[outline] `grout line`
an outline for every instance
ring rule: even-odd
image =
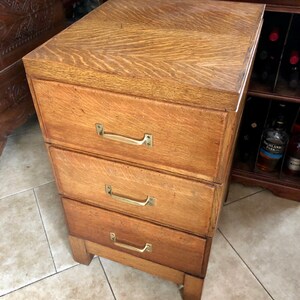
[[[267,189],[263,189],[261,190],[256,192],[245,196],[232,201],[228,203],[224,202],[224,206],[227,206],[231,204],[244,199],[252,196],[262,192],[266,190]]]
[[[75,265],[68,267],[62,270],[52,274],[48,275],[37,280],[31,282],[13,290],[2,295],[0,295],[0,298],[13,293],[19,290],[21,290],[31,285],[33,285],[39,282],[47,279],[54,276],[78,266],[80,264],[75,264]]]
[[[34,189],[33,190],[33,191],[36,203],[39,213],[42,224],[44,231],[45,236],[47,241],[49,250],[50,252],[54,267],[56,273],[57,273],[57,269],[55,263],[53,255],[50,244],[48,236],[46,230],[44,222],[42,216],[40,208],[38,201],[38,198]]]
[[[99,261],[102,268],[107,281],[110,288],[113,296],[115,300],[116,300],[116,297],[113,290],[107,275],[104,267],[99,256],[98,257]]]
[[[0,201],[8,197],[12,196],[25,192],[29,191],[33,189],[38,188],[50,183],[54,182],[54,179],[48,182],[43,183],[37,186],[32,187],[28,188],[25,189],[11,194],[6,195],[2,197],[0,197]]]
[[[230,246],[240,259],[251,273],[257,281],[262,287],[272,300],[274,300],[274,299],[270,293],[258,278],[249,266],[237,251],[229,241],[220,229],[219,227],[218,230],[220,233]]]

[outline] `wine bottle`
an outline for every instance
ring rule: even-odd
[[[299,61],[300,57],[299,55],[299,51],[293,50],[291,53],[289,60],[289,86],[291,89],[295,89],[298,87],[299,81]]]
[[[269,37],[269,41],[273,42],[277,42],[279,40],[280,36],[279,32],[279,28],[276,28],[276,27],[272,29],[270,33],[268,39]]]
[[[241,161],[246,162],[251,158],[252,154],[254,154],[254,150],[258,133],[257,135],[258,127],[258,123],[254,120],[252,120],[244,129],[241,133],[240,140],[240,153]]]
[[[283,102],[277,102],[272,104],[271,112],[270,113],[269,120],[266,125],[267,125],[268,128],[274,128],[278,119],[282,120],[284,123],[285,125],[286,117],[287,113],[288,115],[288,111],[287,104]]]
[[[263,47],[260,51],[258,56],[259,60],[260,70],[259,74],[260,80],[264,83],[265,83],[276,73],[276,69],[277,61],[279,58],[279,44],[280,36],[279,29],[277,28],[272,28],[268,35],[267,39],[265,42]]]
[[[247,162],[252,159],[254,159],[260,142],[260,138],[265,116],[264,112],[264,107],[265,103],[261,103],[262,101],[261,99],[257,99],[250,96],[251,97],[247,97],[242,121],[241,126],[239,138],[239,148],[240,160],[243,162]]]
[[[300,175],[300,114],[299,114],[295,124],[294,125],[292,131],[292,136],[288,145],[286,157],[284,167],[284,173],[288,175],[292,175],[295,176]]]
[[[281,114],[276,120],[273,128],[267,128],[263,133],[261,145],[259,152],[257,163],[257,167],[262,171],[271,172],[275,170],[284,153],[288,139],[288,135],[285,130],[285,123],[284,118]]]

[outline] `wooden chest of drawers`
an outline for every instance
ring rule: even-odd
[[[94,253],[168,279],[184,286],[183,293],[184,299],[199,299],[207,267],[210,249],[223,199],[226,195],[234,145],[244,101],[244,93],[252,63],[262,22],[263,5],[229,3],[204,0],[163,1],[137,0],[110,0],[89,15],[25,57],[24,61],[31,90],[63,204],[70,235],[70,242],[75,260],[88,265]]]

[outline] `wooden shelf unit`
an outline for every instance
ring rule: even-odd
[[[285,56],[288,51],[290,40],[293,36],[293,32],[296,29],[300,31],[300,5],[299,1],[281,1],[277,0],[265,1],[257,1],[253,0],[244,2],[263,3],[267,4],[265,13],[266,21],[271,18],[281,18],[283,23],[286,18],[286,31],[283,38],[280,58],[277,65],[276,76],[269,82],[263,84],[255,74],[255,65],[248,90],[248,97],[252,97],[258,100],[269,102],[269,107],[266,113],[264,128],[267,126],[267,121],[271,106],[279,102],[285,103],[292,107],[289,109],[294,110],[294,115],[290,117],[289,134],[297,116],[300,112],[300,85],[295,89],[289,88],[288,83],[282,74]],[[260,186],[269,190],[281,197],[293,200],[300,201],[300,177],[293,177],[285,175],[283,170],[285,155],[281,161],[277,171],[270,173],[259,171],[256,167],[256,162],[260,145],[257,145],[256,152],[247,162],[242,162],[239,153],[239,138],[231,174],[232,181],[252,186]],[[247,114],[247,106],[243,114]],[[261,37],[263,40],[263,30]]]

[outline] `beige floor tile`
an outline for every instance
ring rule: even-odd
[[[271,299],[249,270],[221,234],[217,232],[213,242],[211,254],[209,262],[208,269],[203,292],[202,300],[269,300]]]
[[[160,299],[169,300],[181,300],[180,292],[176,284],[168,281],[163,280],[159,278],[132,268],[103,258],[101,260],[108,278],[117,300],[156,300]]]
[[[20,287],[54,273],[55,271],[48,244],[46,238],[36,203],[34,195],[32,190],[24,192],[0,200],[0,210],[1,214],[0,223],[1,232],[0,237],[0,296]]]
[[[267,191],[264,191],[224,207],[219,225],[219,227],[229,241],[253,271],[272,296],[277,300],[298,300],[300,293],[300,284],[299,284],[300,272],[300,203],[279,198]]]
[[[204,288],[202,300],[267,300],[271,299],[265,291],[224,238],[221,234],[217,233],[213,244],[208,271]],[[176,284],[169,282],[140,271],[135,270],[129,267],[126,267],[112,261],[101,258],[105,270],[113,290],[118,300],[137,299],[149,300],[164,299],[169,300],[181,299],[181,297]]]
[[[47,278],[36,283],[14,292],[3,297],[3,300],[27,300],[29,299],[34,300],[55,300],[53,299],[62,300],[112,300],[114,299],[98,259],[94,259],[89,266],[79,265]]]
[[[58,271],[60,271],[76,264],[72,257],[70,248],[68,242],[68,234],[65,219],[61,202],[57,190],[55,183],[51,182],[35,189],[35,191],[40,209],[46,232],[55,264]]]
[[[36,124],[34,129],[30,130],[24,134],[19,134],[9,137],[8,141],[0,158],[0,198],[46,183],[53,180],[52,170],[51,170],[46,151],[38,124]]]
[[[238,183],[231,183],[229,189],[229,191],[226,203],[225,204],[235,201],[248,196],[256,193],[263,190],[263,188],[257,187],[246,186]]]

